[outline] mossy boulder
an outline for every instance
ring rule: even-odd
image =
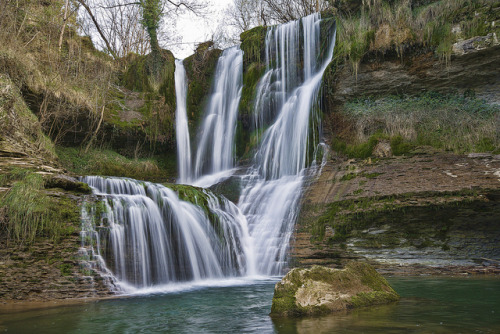
[[[297,317],[324,314],[361,307],[384,304],[399,300],[399,295],[389,286],[388,282],[367,263],[351,261],[342,269],[335,269],[319,266],[314,266],[309,269],[292,269],[281,281],[276,284],[272,304],[271,317]]]
[[[90,194],[92,191],[91,189],[86,183],[80,182],[75,178],[66,175],[60,174],[50,174],[45,176],[44,183],[44,187],[48,189],[53,188],[59,188],[64,190],[69,191],[86,194]]]

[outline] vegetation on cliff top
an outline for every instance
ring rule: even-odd
[[[500,26],[494,23],[499,19],[500,11],[500,4],[494,1],[484,0],[445,0],[424,2],[423,6],[416,1],[406,0],[395,1],[379,0],[371,0],[364,2],[357,13],[339,11],[339,33],[335,57],[338,62],[349,61],[356,76],[361,60],[370,52],[385,53],[389,51],[396,51],[401,58],[407,49],[416,48],[431,48],[444,59],[449,61],[452,53],[452,45],[459,40],[479,36],[484,36],[490,33],[500,34]]]
[[[344,105],[339,113],[335,114],[335,135],[332,141],[332,149],[347,156],[357,158],[367,158],[371,156],[374,148],[380,139],[391,139],[392,152],[397,155],[407,153],[416,145],[426,145],[441,149],[453,151],[457,153],[478,152],[500,153],[499,121],[500,117],[500,106],[492,105],[467,93],[463,95],[453,94],[445,95],[431,92],[418,96],[390,96],[376,100],[367,98],[349,102]]]

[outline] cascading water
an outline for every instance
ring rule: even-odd
[[[97,205],[84,206],[82,216],[86,228],[83,233],[85,254],[91,254],[117,285],[129,290],[186,281],[195,281],[228,277],[262,275],[280,275],[286,263],[287,248],[291,237],[309,161],[315,125],[314,110],[322,76],[333,55],[335,35],[324,50],[320,50],[320,14],[314,14],[303,19],[268,29],[266,40],[266,72],[259,82],[254,111],[255,129],[261,141],[252,166],[242,178],[243,189],[237,206],[224,198],[203,190],[202,197],[184,201],[171,189],[161,185],[120,178],[85,177],[83,181],[89,184],[100,201]],[[199,133],[194,170],[192,164],[186,110],[186,77],[182,62],[176,61],[175,79],[177,100],[176,121],[179,167],[179,182],[201,185],[215,183],[221,174],[234,167],[234,141],[238,108],[242,89],[242,52],[237,46],[224,51],[217,64],[214,86]],[[100,220],[84,219],[101,216]]]
[[[261,143],[256,155],[251,172],[245,179],[245,186],[239,201],[239,205],[247,219],[256,254],[256,260],[258,273],[268,275],[280,275],[285,264],[287,249],[297,214],[307,163],[313,107],[315,105],[322,76],[333,55],[335,35],[322,62],[318,62],[320,46],[320,14],[314,14],[302,19],[269,29],[266,38],[266,54],[267,70],[256,89],[259,93],[254,114],[256,126],[261,127],[267,126],[266,121],[274,120],[263,134]],[[305,64],[302,73],[297,69],[299,62]]]
[[[114,274],[117,284],[127,291],[134,289],[177,282],[239,276],[246,275],[249,266],[253,266],[247,227],[245,218],[234,204],[223,198],[219,198],[207,191],[198,200],[200,204],[205,201],[205,212],[202,206],[180,200],[174,191],[162,185],[128,179],[91,176],[81,179],[92,187],[96,195],[104,199],[100,202],[102,220],[85,232],[89,237],[86,248],[94,248],[93,252],[101,259],[106,268]],[[84,206],[84,212],[89,209]]]
[[[191,180],[191,152],[186,103],[187,93],[187,83],[185,69],[182,60],[175,60],[175,79],[176,101],[176,113],[175,111],[176,127],[177,155],[178,163],[179,183],[189,183]]]
[[[199,130],[199,139],[197,147],[194,175],[195,179],[208,175],[215,174],[228,170],[234,167],[234,141],[238,108],[241,96],[242,88],[243,52],[237,47],[233,47],[225,50],[219,59],[216,69],[214,84],[203,122]]]

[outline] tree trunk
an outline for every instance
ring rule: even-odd
[[[69,7],[69,0],[66,0],[65,5],[65,10],[63,20],[63,24],[61,30],[58,46],[59,48],[59,52],[60,52],[62,48],[63,38],[67,21],[68,17]]]

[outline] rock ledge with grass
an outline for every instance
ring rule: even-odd
[[[373,267],[366,263],[352,261],[347,264],[344,269],[335,269],[319,266],[314,266],[309,269],[292,269],[281,281],[276,284],[274,294],[271,311],[271,317],[295,317],[324,314],[361,307],[384,304],[399,300],[399,295],[391,288],[387,282]]]

